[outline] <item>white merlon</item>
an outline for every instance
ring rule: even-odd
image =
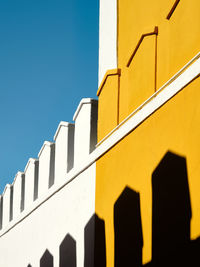
[[[12,219],[13,217],[13,189],[12,185],[8,184],[7,184],[2,195],[3,199],[3,204],[2,223],[3,227],[7,226]]]
[[[81,100],[75,112],[73,117],[73,121],[76,121],[77,117],[78,117],[79,113],[81,110],[83,105],[86,104],[98,103],[98,100],[91,98],[85,98],[81,99]]]
[[[99,31],[99,79],[98,84],[100,85],[103,78],[107,70],[112,69],[116,69],[117,67],[117,0],[100,0],[100,10]]]
[[[74,125],[74,124],[64,121],[60,121],[60,122],[57,128],[56,132],[54,136],[54,141],[56,141],[58,135],[62,127],[69,127],[70,125]]]
[[[39,159],[43,151],[46,146],[50,147],[54,145],[54,143],[49,141],[44,141],[44,142],[38,154],[38,157]]]
[[[74,158],[74,124],[62,121],[61,121],[57,129],[56,133],[54,137],[55,145],[55,182],[58,183],[62,182],[65,178],[67,173],[68,172],[73,168]]]
[[[51,142],[47,141],[45,141],[38,155],[39,161],[39,166],[38,185],[38,196],[40,196],[44,195],[47,191],[54,183],[54,176],[55,156],[55,144]]]
[[[88,98],[83,98],[80,103],[74,115],[73,119],[75,122],[75,128],[74,149],[74,165],[76,166],[80,164],[95,148],[95,147],[97,140],[97,127],[98,105],[98,101],[94,99]]]
[[[18,172],[15,177],[13,184],[13,218],[14,218],[18,217],[21,212],[24,208],[24,190],[25,180],[24,178],[25,176],[23,172]]]
[[[24,171],[25,173],[25,209],[27,209],[30,205],[31,207],[32,202],[37,199],[38,195],[38,173],[39,163],[38,159],[30,158],[26,166]]]

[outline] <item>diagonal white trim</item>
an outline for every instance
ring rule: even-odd
[[[160,94],[161,91],[168,86],[174,81],[190,66],[198,59],[200,58],[200,52],[182,68],[169,80],[160,88],[151,96],[136,109],[129,115],[118,125],[109,133],[101,140],[100,141],[96,146],[98,146],[102,143],[118,129],[127,121],[133,116],[147,104],[153,99]],[[191,71],[193,71],[193,68],[190,72],[191,78],[192,76]],[[198,74],[193,78],[189,81],[189,82],[197,76],[198,76]],[[173,90],[172,88],[172,92],[173,94]],[[183,85],[186,86],[186,85],[187,84]],[[197,71],[198,73],[198,68]],[[195,76],[195,71],[194,74]],[[180,90],[182,89],[181,87]],[[183,75],[182,77],[184,77]]]

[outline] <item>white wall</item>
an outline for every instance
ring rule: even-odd
[[[91,99],[83,99],[80,103],[75,114],[75,125],[65,122],[60,123],[54,137],[55,143],[47,141],[45,141],[38,155],[38,159],[29,159],[24,172],[18,172],[14,180],[12,185],[7,185],[0,199],[0,225],[2,220],[3,224],[0,233],[0,267],[26,267],[30,264],[33,267],[65,267],[60,262],[60,248],[64,248],[64,258],[68,253],[67,264],[71,267],[84,267],[84,243],[86,239],[84,231],[89,221],[90,237],[94,235],[94,224],[90,220],[95,212],[95,189],[96,163],[89,160],[90,154],[95,148],[94,142],[97,138],[97,100]],[[53,265],[47,262],[43,265],[40,264],[40,260],[47,249],[53,260]],[[89,256],[93,256],[92,249]],[[89,244],[92,248],[94,244]],[[76,156],[74,153],[75,148]]]
[[[0,238],[0,266],[5,267],[11,267],[15,266],[26,267],[29,263],[33,267],[40,267],[40,260],[44,252],[48,249],[53,256],[54,263],[53,267],[59,267],[59,248],[63,240],[67,234],[70,234],[76,242],[76,255],[77,267],[84,267],[84,228],[95,211],[95,164],[94,164],[86,170],[50,198],[8,232]]]
[[[95,148],[96,142],[97,144],[97,121],[98,105],[98,101],[94,99],[88,98],[83,98],[80,103],[76,111],[73,119],[75,122],[75,128],[74,149],[74,164],[75,166],[79,166],[85,159]]]
[[[99,86],[107,70],[117,68],[117,0],[100,0],[100,9],[99,30]]]

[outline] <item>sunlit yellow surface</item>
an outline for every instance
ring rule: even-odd
[[[170,151],[179,157],[185,158],[187,170],[186,174],[189,186],[191,210],[190,235],[191,240],[200,236],[200,114],[200,78],[197,78],[141,124],[132,132],[100,158],[97,163],[96,192],[96,212],[98,216],[105,220],[106,249],[107,267],[114,267],[115,242],[114,233],[114,205],[126,186],[139,193],[143,241],[142,259],[144,264],[152,260],[152,174],[168,151]],[[140,1],[132,0],[118,0],[118,67],[121,71],[118,101],[116,96],[117,78],[113,77],[106,82],[99,98],[99,110],[98,137],[99,141],[116,126],[118,113],[120,122],[157,90],[199,52],[200,45],[200,0],[180,0],[169,21],[166,18],[176,0],[144,0]],[[158,25],[158,35],[151,35],[144,38],[128,68],[127,64],[142,35],[153,31]],[[177,190],[177,199],[179,196],[179,190]]]
[[[98,117],[98,132],[97,137],[98,135],[98,141],[99,141],[107,135],[118,123],[118,108],[119,102],[118,104],[119,90],[119,77],[118,73],[113,75],[107,76],[106,80],[99,95]]]
[[[190,194],[190,200],[192,209],[191,230],[191,239],[200,236],[200,196],[199,192],[200,186],[200,109],[199,101],[200,97],[200,82],[199,78],[185,88],[177,95],[152,115],[136,129],[113,148],[99,159],[97,163],[96,192],[96,213],[105,220],[106,234],[106,244],[107,266],[114,266],[114,231],[113,214],[114,204],[126,186],[128,186],[132,189],[140,194],[140,203],[142,224],[143,240],[143,263],[151,261],[152,245],[152,174],[164,156],[169,151],[186,158],[188,179]],[[177,199],[180,193],[177,190]]]

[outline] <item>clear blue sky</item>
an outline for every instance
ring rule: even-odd
[[[29,157],[36,157],[45,139],[51,142],[60,120],[71,121],[78,104],[82,97],[96,97],[98,69],[98,23],[99,1],[95,0],[84,1],[78,0],[0,0],[0,138],[1,142],[0,151],[0,194],[7,183],[12,183],[17,171],[23,171]]]

